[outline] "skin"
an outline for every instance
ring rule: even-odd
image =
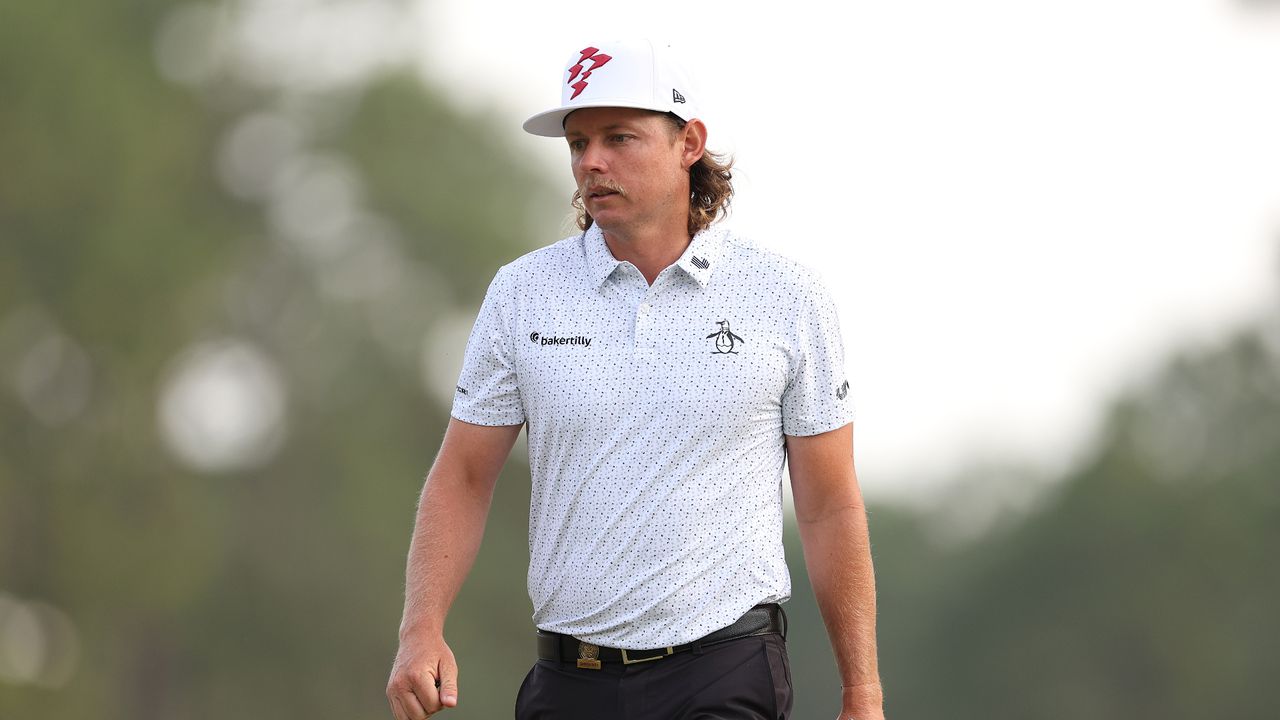
[[[522,426],[483,427],[451,419],[440,451],[423,486],[407,563],[405,608],[400,629],[400,645],[386,690],[396,720],[420,720],[460,702],[457,662],[443,635],[446,616],[478,553],[497,477]],[[593,108],[574,111],[564,124],[573,173],[587,209],[601,229],[612,255],[635,265],[652,285],[658,274],[678,260],[691,241],[687,229],[689,187],[688,170],[705,152],[706,128],[696,119],[677,130],[658,114],[625,108]],[[875,641],[875,590],[865,511],[854,468],[851,424],[816,436],[785,436],[797,517],[808,570],[834,651],[843,687],[841,720],[883,720]]]
[[[834,651],[842,686],[842,710],[838,720],[883,720],[882,693],[878,672],[875,623],[876,597],[866,512],[855,471],[853,452],[853,424],[813,436],[785,436],[794,503],[808,575]]]
[[[670,122],[657,113],[626,108],[587,108],[570,113],[564,124],[574,178],[588,212],[603,231],[607,246],[616,258],[633,263],[651,285],[661,271],[678,260],[688,246],[689,168],[701,158],[706,148],[706,126],[699,120],[690,120],[681,130],[674,130]],[[599,195],[598,183],[612,183],[622,187],[625,192]]]
[[[441,448],[425,482],[420,499],[406,569],[406,598],[400,631],[400,643],[386,691],[396,720],[418,720],[459,703],[458,666],[443,634],[446,615],[472,565],[481,542],[496,479],[523,425],[484,427],[451,419]]]

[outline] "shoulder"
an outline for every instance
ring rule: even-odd
[[[777,251],[763,246],[751,238],[726,230],[725,245],[725,257],[745,280],[778,285],[783,289],[802,297],[817,293],[825,293],[825,283],[819,271]]]
[[[527,253],[500,267],[495,276],[494,285],[498,287],[521,287],[563,277],[565,273],[581,268],[583,253],[581,232]]]
[[[504,265],[499,269],[499,273],[514,277],[540,273],[549,269],[556,270],[563,269],[580,261],[582,256],[582,234],[576,234],[527,253]]]

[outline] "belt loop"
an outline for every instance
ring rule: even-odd
[[[692,642],[692,651],[695,656],[700,656],[702,653],[702,643],[701,639]]]
[[[787,635],[789,624],[787,616],[781,604],[776,604],[780,615],[782,627],[782,637],[785,643]]]

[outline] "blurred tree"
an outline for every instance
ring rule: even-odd
[[[1280,623],[1272,609],[1280,604],[1280,574],[1272,556],[1280,541],[1280,334],[1273,323],[1244,331],[1220,348],[1184,353],[1148,383],[1115,404],[1094,456],[1066,476],[1042,508],[1011,527],[955,550],[934,567],[958,566],[962,571],[941,571],[928,591],[935,599],[914,620],[921,628],[905,633],[896,622],[888,634],[885,670],[890,708],[896,716],[978,718],[1270,718],[1280,704],[1280,693],[1268,679],[1280,656],[1273,639],[1280,634]],[[886,587],[895,588],[901,565],[882,565]]]
[[[396,642],[403,568],[417,493],[447,419],[447,397],[473,311],[497,265],[558,236],[562,204],[483,117],[463,115],[391,61],[333,64],[305,46],[292,58],[257,57],[246,36],[282,39],[303,14],[376,7],[388,36],[398,4],[229,1],[185,4],[141,0],[125,4],[7,3],[0,13],[0,718],[387,717],[382,690]],[[1280,701],[1265,672],[1275,665],[1280,578],[1270,557],[1280,531],[1280,333],[1270,325],[1247,330],[1223,347],[1186,355],[1116,404],[1092,458],[1067,474],[1033,509],[956,543],[948,512],[873,507],[871,518],[880,584],[882,662],[891,717],[1269,717]],[[525,590],[528,474],[520,451],[503,475],[480,559],[451,616],[449,634],[462,664],[463,718],[505,717],[532,657]],[[833,716],[837,682],[793,537],[788,539],[797,596],[791,605],[798,718]]]
[[[6,4],[0,16],[0,367],[7,389],[0,397],[0,593],[0,649],[35,665],[26,679],[0,673],[0,716],[157,718],[306,715],[369,716],[386,712],[382,690],[395,646],[405,556],[417,492],[448,415],[423,367],[457,362],[460,345],[441,364],[432,340],[456,317],[471,316],[495,267],[558,232],[560,200],[544,196],[545,182],[512,156],[487,118],[463,116],[394,66],[302,92],[239,72],[229,34],[253,3],[192,4],[137,2],[69,8],[35,3]],[[261,359],[287,404],[275,433],[284,439],[259,458],[216,454],[216,434],[187,447],[169,437],[193,409],[167,402],[183,359],[207,342]],[[523,600],[525,490],[516,462],[497,497],[484,566],[464,596],[469,608],[503,611],[458,613],[455,632],[479,638],[518,621],[503,679],[517,683],[527,664],[527,600]],[[231,375],[199,386],[205,430],[261,416],[264,389]],[[191,53],[222,41],[220,60],[187,89],[165,82],[156,71],[156,33],[172,38],[176,28],[195,37]],[[20,634],[13,597],[35,609],[49,603],[69,616],[81,650],[77,671],[58,678],[51,625]],[[467,700],[483,717],[510,700],[477,692]]]

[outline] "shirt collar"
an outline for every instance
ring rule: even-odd
[[[675,264],[704,288],[709,282],[713,272],[722,257],[728,230],[721,225],[717,224],[704,229],[695,235],[691,243]]]
[[[710,280],[712,273],[722,256],[728,230],[716,224],[697,233],[686,250],[674,264],[698,283],[700,287],[705,287]],[[593,288],[599,288],[610,276],[622,262],[613,256],[605,242],[602,230],[594,224],[582,235],[588,278]]]
[[[602,231],[598,225],[594,224],[582,234],[588,278],[591,283],[591,287],[598,289],[616,269],[621,264],[621,260],[616,259],[606,245]]]

